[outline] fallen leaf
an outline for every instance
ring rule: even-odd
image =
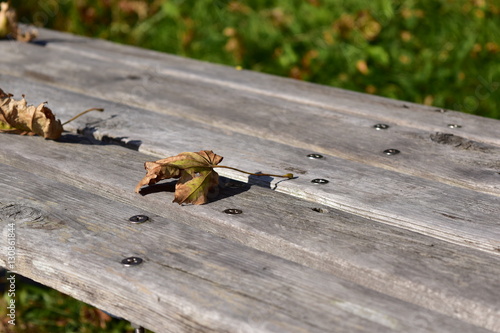
[[[84,111],[62,124],[55,116],[49,108],[45,106],[46,102],[41,104],[36,107],[32,105],[28,105],[24,97],[20,100],[12,99],[13,95],[5,92],[0,88],[0,132],[25,135],[39,135],[47,139],[57,140],[61,135],[63,131],[63,126],[90,111],[105,111],[101,108],[92,108]]]
[[[218,195],[219,174],[212,169],[224,158],[215,154],[211,151],[201,151],[197,153],[184,153],[188,158],[171,163],[184,168],[180,178],[176,185],[174,202],[181,203],[203,204],[207,202],[211,194]]]
[[[37,32],[34,30],[23,31],[19,28],[18,23],[16,11],[12,8],[10,8],[9,2],[2,2],[0,5],[0,38],[5,38],[10,36],[14,39],[25,42],[28,42],[32,40],[37,37]]]
[[[145,185],[152,185],[163,179],[175,178],[179,178],[176,185],[174,202],[181,203],[203,204],[209,201],[209,193],[216,193],[218,189],[219,174],[212,169],[224,158],[210,151],[205,150],[198,152],[185,152],[178,155],[153,162],[145,162],[145,168],[148,174],[136,185],[135,192],[139,192],[141,187]]]
[[[10,33],[10,29],[9,22],[7,17],[8,7],[9,7],[8,3],[3,2],[5,3],[0,3],[0,38],[4,38]]]
[[[152,185],[164,179],[175,178],[179,178],[175,190],[175,197],[173,202],[181,203],[203,204],[209,201],[210,197],[214,196],[218,194],[218,190],[219,174],[212,169],[219,167],[230,169],[256,176],[264,176],[281,177],[290,179],[294,178],[293,174],[278,175],[261,173],[255,174],[228,166],[218,165],[224,158],[221,156],[217,155],[212,151],[205,150],[198,152],[185,152],[178,155],[170,157],[153,162],[145,162],[144,166],[147,171],[146,176],[139,182],[135,188],[135,192],[139,193],[142,186],[147,185]]]
[[[36,107],[32,105],[28,105],[24,97],[17,101],[11,97],[14,95],[6,93],[0,89],[0,122],[8,125],[12,129],[0,129],[0,132],[7,132],[12,133],[33,135],[37,134],[47,139],[58,139],[61,135],[63,131],[63,127],[60,121],[56,119],[51,110],[42,103]]]

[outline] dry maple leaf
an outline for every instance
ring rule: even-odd
[[[281,175],[261,174],[255,174],[227,166],[217,165],[222,161],[223,157],[213,153],[213,151],[204,150],[199,152],[185,152],[178,155],[159,160],[155,162],[145,162],[146,176],[136,185],[135,192],[139,193],[141,187],[145,185],[152,185],[163,179],[175,178],[179,178],[175,190],[175,197],[173,201],[180,204],[184,203],[201,204],[208,202],[210,193],[216,195],[218,192],[219,174],[213,170],[215,167],[226,168],[253,175],[260,176],[273,176],[278,177],[293,178],[292,174]]]
[[[12,99],[13,95],[6,93],[0,88],[0,133],[3,132],[15,134],[30,135],[39,135],[47,139],[57,140],[62,134],[64,125],[84,114],[90,111],[102,111],[105,109],[97,108],[91,108],[79,114],[63,124],[55,116],[49,108],[45,106],[46,102],[41,104],[36,107],[32,105],[28,105],[24,97],[20,100]]]
[[[38,106],[28,105],[24,97],[21,100],[17,101],[10,97],[14,96],[6,93],[0,89],[0,121],[8,125],[13,128],[9,130],[0,130],[0,132],[6,132],[22,134],[36,134],[48,139],[56,139],[60,137],[63,131],[63,127],[60,121],[56,119],[51,110],[42,103]]]
[[[36,30],[23,31],[18,27],[18,23],[16,11],[10,7],[10,2],[2,2],[0,5],[0,38],[4,38],[10,36],[14,39],[25,42],[29,42],[38,36]]]
[[[135,191],[138,192],[143,185],[152,185],[163,179],[176,178],[180,178],[176,184],[175,197],[173,201],[180,204],[185,203],[202,204],[208,202],[208,193],[216,191],[218,184],[219,175],[212,169],[224,158],[207,150],[198,152],[185,152],[178,155],[153,162],[146,162],[145,167],[147,174],[136,186]]]

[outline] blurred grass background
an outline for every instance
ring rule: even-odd
[[[21,22],[142,47],[193,58],[352,90],[500,119],[500,2],[496,0],[262,0],[242,1],[224,0],[11,0]],[[20,280],[17,295],[18,323],[15,327],[8,325],[5,310],[8,298],[4,292],[0,301],[0,332],[51,332],[132,332],[131,328],[126,322],[113,319],[96,309],[50,289]]]
[[[125,43],[193,58],[348,89],[500,119],[500,2],[496,0],[320,0],[128,0],[12,0],[22,22],[31,22],[44,27]]]
[[[9,324],[8,308],[10,300],[5,272],[0,269],[0,332],[5,333],[108,333],[130,333],[134,331],[130,324],[126,321],[112,318],[107,314],[96,308],[76,300],[53,289],[43,286],[16,274],[15,291],[16,319],[15,326]]]

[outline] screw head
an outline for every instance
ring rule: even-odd
[[[447,110],[440,108],[439,109],[435,109],[436,112],[445,113]]]
[[[130,257],[123,259],[121,262],[123,265],[127,267],[131,266],[135,266],[141,264],[143,261],[143,259],[139,257]]]
[[[389,128],[390,126],[386,124],[377,124],[372,127],[375,128],[377,130],[384,130]]]
[[[230,208],[229,209],[225,209],[223,212],[227,214],[233,215],[242,214],[242,210],[238,209]]]
[[[325,179],[315,179],[311,180],[312,183],[317,184],[325,184],[329,183],[329,181]]]
[[[463,126],[456,124],[448,124],[447,127],[452,128],[460,128]]]
[[[131,217],[130,216],[129,220],[131,223],[138,224],[143,223],[149,220],[149,217],[145,215],[135,215]]]
[[[383,153],[390,156],[393,155],[399,154],[400,152],[399,150],[395,149],[385,149]]]
[[[320,154],[316,154],[312,153],[314,154],[308,154],[307,157],[311,159],[322,159],[323,157],[324,156]]]

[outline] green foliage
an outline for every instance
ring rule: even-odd
[[[16,274],[16,286],[14,299],[16,307],[15,327],[7,322],[11,319],[7,315],[7,306],[10,299],[5,285],[6,281],[5,275],[0,277],[0,332],[11,333],[23,333],[27,332],[38,333],[116,333],[133,332],[132,327],[125,321],[111,318],[110,316],[91,306],[76,300],[55,290],[41,286]]]
[[[66,0],[13,0],[21,18],[48,27],[139,46],[189,57],[318,83],[492,117],[500,119],[500,27],[498,2],[491,0],[423,0],[419,1],[387,0],[240,0],[111,0],[105,1],[91,0],[70,1]]]

